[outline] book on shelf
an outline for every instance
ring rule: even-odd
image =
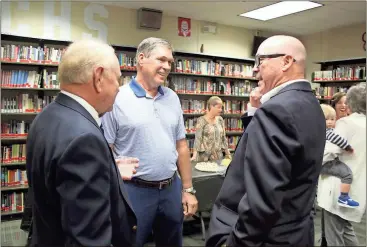
[[[28,134],[30,126],[30,122],[27,122],[23,120],[22,121],[16,120],[9,120],[6,122],[2,122],[1,125],[1,137],[4,138],[13,138],[26,137]]]
[[[357,65],[355,66],[338,66],[337,68],[329,70],[317,71],[314,72],[314,81],[332,81],[353,80],[361,80],[366,79],[366,66],[364,65]]]
[[[252,72],[253,66],[246,64],[237,64],[227,63],[220,61],[221,62],[216,62],[209,60],[188,59],[180,58],[176,58],[175,61],[174,66],[172,66],[172,72],[181,73],[196,74],[201,75],[224,76],[237,77],[241,78],[248,77],[252,77]]]
[[[184,114],[201,114],[205,113],[207,108],[208,108],[207,103],[207,101],[203,100],[185,99],[181,99],[181,104],[182,110]],[[223,113],[226,114],[243,114],[247,109],[247,101],[235,100],[222,100],[223,102]]]
[[[1,148],[1,163],[6,164],[18,163],[22,163],[26,161],[26,144],[12,144],[10,145],[3,145]]]
[[[61,48],[54,47],[50,47],[46,45],[43,47],[38,46],[34,47],[30,45],[2,44],[1,49],[1,57],[2,61],[10,62],[31,63],[57,64],[60,62],[61,58],[64,53],[66,49],[65,47]]]
[[[3,69],[1,77],[1,87],[22,88],[36,88],[55,89],[59,88],[58,76],[56,71],[49,71],[44,69],[39,73],[33,70],[15,70]]]
[[[314,89],[315,94],[317,98],[331,99],[334,94],[340,92],[344,92],[346,93],[348,89],[348,87],[342,87],[332,86],[329,86],[325,87],[318,87]]]
[[[37,113],[42,111],[42,109],[55,100],[56,96],[55,95],[51,96],[46,95],[42,96],[37,96],[39,95],[35,94],[21,93],[23,94],[18,94],[12,97],[2,97],[1,104],[1,113]]]
[[[213,81],[206,79],[202,78],[200,79],[196,79],[191,77],[183,76],[172,76],[169,81],[169,87],[173,89],[176,93],[197,94],[229,95],[240,96],[247,96],[251,91],[252,86],[250,81],[239,81],[227,80]]]
[[[4,212],[21,212],[24,210],[24,206],[27,195],[27,192],[11,192],[13,193],[9,193],[3,194],[1,196],[1,211]]]
[[[27,173],[25,168],[21,169],[17,169],[5,167],[1,167],[1,186],[4,187],[10,187],[23,186],[28,186]]]
[[[120,67],[121,69],[130,70],[136,70],[136,67],[137,63],[135,55],[130,55],[126,53],[117,51],[116,54],[117,57],[119,61]]]

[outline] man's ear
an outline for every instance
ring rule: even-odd
[[[102,67],[96,67],[93,71],[93,84],[95,89],[99,94],[102,91],[103,77],[104,68]]]
[[[284,71],[288,70],[293,63],[293,57],[291,56],[286,55],[283,59],[283,64],[282,71]]]
[[[145,62],[143,61],[145,57],[146,56],[142,53],[141,52],[138,56],[138,62],[140,66]]]

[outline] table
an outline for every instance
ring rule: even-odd
[[[221,174],[214,172],[203,172],[199,171],[194,168],[197,162],[192,162],[192,177],[193,185],[196,191],[196,197],[199,203],[197,213],[198,213],[201,224],[203,239],[205,241],[205,227],[202,215],[202,212],[210,212],[218,195],[222,185],[224,178]]]

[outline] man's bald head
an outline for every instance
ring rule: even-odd
[[[258,50],[258,54],[262,55],[275,54],[285,54],[291,56],[295,59],[297,64],[304,66],[306,58],[306,50],[304,46],[299,40],[295,38],[290,36],[281,35],[277,35],[271,37],[267,39],[260,45]]]
[[[74,83],[79,84],[88,83],[92,78],[93,72],[93,68],[99,66],[106,68],[112,68],[114,65],[118,67],[118,60],[116,56],[113,48],[107,44],[99,40],[93,39],[89,39],[87,40],[83,40],[77,41],[71,44],[63,55],[59,66],[58,73],[59,79],[61,84],[69,84]]]
[[[261,93],[264,94],[276,87],[286,82],[295,80],[304,79],[305,75],[305,70],[306,50],[303,44],[297,39],[291,36],[277,35],[278,36],[273,36],[265,40],[259,47],[256,56],[256,63],[253,70],[257,79],[259,80],[258,85]]]

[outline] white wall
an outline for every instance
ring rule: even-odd
[[[246,58],[251,57],[252,41],[256,31],[242,28],[222,25],[218,25],[217,34],[201,33],[200,28],[201,22],[196,20],[191,20],[191,37],[184,37],[178,36],[178,28],[177,17],[163,15],[161,30],[155,31],[137,29],[137,10],[108,5],[105,6],[86,2],[28,2],[28,4],[21,4],[18,2],[3,3],[2,22],[7,23],[8,29],[7,31],[3,24],[2,32],[8,31],[21,35],[40,37],[49,37],[47,30],[51,28],[53,32],[53,38],[63,40],[67,39],[74,40],[82,38],[84,33],[88,33],[95,37],[102,37],[106,36],[106,40],[111,44],[136,46],[146,37],[154,36],[168,39],[173,45],[175,50],[199,53],[201,45],[204,44],[204,53],[209,54],[242,58]],[[52,24],[61,15],[61,22]],[[91,30],[91,26],[97,30]],[[49,20],[46,16],[50,16]]]
[[[25,35],[37,37],[48,35],[47,28],[51,28],[53,32],[53,38],[62,40],[69,39],[74,40],[82,38],[84,33],[88,33],[95,37],[104,36],[110,44],[137,46],[142,39],[152,36],[166,38],[171,42],[176,50],[200,53],[200,45],[204,44],[204,53],[209,54],[242,58],[251,57],[252,41],[256,31],[248,29],[223,25],[218,25],[217,34],[202,33],[200,29],[201,21],[191,20],[192,37],[184,37],[178,36],[177,23],[177,17],[163,15],[162,25],[160,31],[152,31],[137,29],[137,10],[123,8],[109,5],[105,6],[87,2],[29,2],[25,1],[19,2],[2,2],[2,32],[6,31],[4,25],[8,26],[8,31],[20,35]],[[314,34],[299,37],[304,43],[308,52],[307,73],[307,78],[311,79],[311,72],[320,68],[313,62],[322,60],[365,56],[362,44],[361,35],[366,29],[366,23],[338,28]],[[49,24],[59,16],[63,16],[60,23]],[[270,36],[278,33],[262,32],[262,36]],[[53,8],[53,14],[49,10]]]

